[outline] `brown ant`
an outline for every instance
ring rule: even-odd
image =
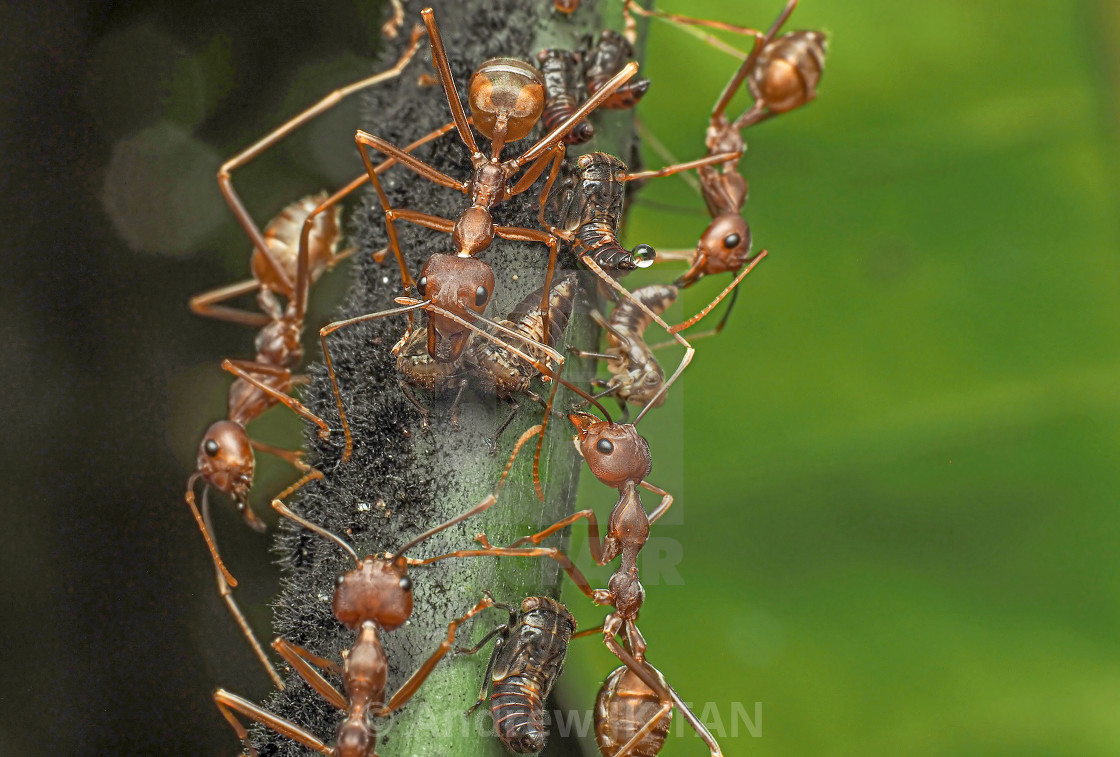
[[[206,493],[211,486],[232,497],[249,526],[260,532],[266,527],[250,508],[248,500],[255,467],[254,449],[279,457],[300,470],[307,470],[299,452],[280,449],[251,439],[245,426],[279,402],[319,426],[321,438],[330,434],[329,426],[290,395],[292,389],[303,380],[291,373],[303,360],[301,340],[305,318],[306,292],[317,274],[343,256],[333,254],[338,238],[338,207],[329,216],[322,213],[367,179],[366,175],[326,200],[324,193],[290,204],[279,217],[267,225],[264,234],[274,251],[298,251],[290,268],[297,274],[294,293],[289,289],[287,306],[282,308],[272,292],[280,280],[268,257],[253,255],[255,279],[260,290],[257,298],[263,314],[218,307],[209,309],[206,314],[247,324],[263,318],[255,361],[223,360],[222,368],[238,377],[229,390],[227,418],[211,425],[200,442],[196,472],[189,478],[185,497],[199,525],[215,563],[219,593],[275,684],[282,689],[281,681],[232,596],[232,590],[238,583],[221,560],[214,538]],[[200,477],[206,485],[200,510],[195,501],[194,488]],[[408,146],[409,151],[449,130],[449,126]],[[312,207],[316,208],[304,220],[297,245],[296,233],[300,226],[299,216]],[[391,167],[396,161],[390,158],[374,168],[379,173]]]
[[[259,328],[268,322],[268,316],[223,306],[223,302],[259,290],[280,293],[302,313],[306,308],[306,287],[295,286],[300,277],[294,234],[261,232],[232,185],[232,172],[250,162],[300,127],[333,107],[349,95],[392,79],[401,73],[418,50],[423,29],[417,26],[413,31],[410,41],[400,59],[389,69],[334,91],[314,105],[283,124],[222,164],[216,177],[222,194],[237,220],[254,245],[251,267],[255,278],[204,293],[191,299],[190,307],[197,314],[248,325]],[[309,250],[307,264],[311,270],[306,283],[313,284],[324,270],[331,268],[350,253],[335,254],[333,246],[320,242],[318,238],[331,239],[337,235],[337,214],[320,219],[318,213],[304,213],[308,223],[317,224],[316,243],[305,244]],[[285,214],[298,215],[292,207]],[[396,12],[399,0],[393,0]],[[311,233],[310,227],[304,237]]]
[[[493,719],[499,738],[511,751],[521,754],[536,754],[544,748],[547,735],[543,714],[544,703],[562,670],[569,642],[576,627],[575,619],[562,603],[545,595],[525,598],[518,607],[496,603],[492,606],[509,611],[509,620],[486,634],[473,648],[456,650],[461,654],[475,654],[492,638],[497,636],[477,701],[467,711],[468,715],[486,701],[488,690]]]
[[[219,710],[240,738],[250,757],[258,754],[249,740],[248,731],[236,716],[240,715],[262,724],[276,732],[330,757],[375,757],[376,731],[370,718],[387,716],[407,703],[454,644],[457,627],[495,603],[489,593],[464,615],[448,623],[447,637],[434,652],[389,699],[385,699],[388,665],[380,637],[406,624],[413,610],[413,583],[408,574],[406,552],[433,535],[486,509],[479,505],[421,534],[392,555],[359,557],[355,548],[342,538],[296,515],[277,498],[271,504],[280,514],[341,546],[354,560],[357,567],[338,576],[333,597],[333,612],[339,622],[357,633],[353,645],[342,653],[342,667],[279,637],[272,646],[312,688],[328,702],[346,713],[331,746],[300,726],[221,688],[212,695]],[[316,668],[341,674],[344,694],[335,688]],[[285,497],[304,482],[285,490]]]
[[[741,131],[758,123],[806,104],[815,98],[826,52],[824,34],[814,31],[797,31],[776,36],[797,5],[798,0],[791,0],[766,33],[670,14],[641,11],[686,24],[699,24],[751,33],[755,40],[752,50],[725,87],[710,116],[706,142],[709,157],[721,153],[735,155],[719,164],[699,165],[695,162],[675,164],[662,169],[634,174],[630,179],[669,175],[690,167],[697,167],[701,192],[713,221],[701,235],[695,251],[665,251],[658,253],[661,260],[687,260],[691,266],[675,283],[682,288],[690,286],[704,276],[730,272],[737,276],[707,307],[672,329],[678,331],[689,328],[703,318],[731,292],[733,299],[717,327],[706,335],[717,333],[723,328],[738,296],[737,286],[752,268],[748,264],[764,255],[751,253],[751,231],[741,212],[748,195],[747,184],[738,169],[738,160],[747,148]],[[728,120],[726,108],[745,79],[754,103],[736,119]],[[637,11],[640,7],[627,0],[627,6]]]
[[[606,537],[601,540],[596,516],[592,510],[582,510],[557,522],[536,534],[524,537],[503,548],[492,547],[484,534],[476,536],[483,549],[461,550],[421,560],[410,560],[410,564],[424,565],[453,557],[478,556],[518,556],[547,557],[558,562],[580,590],[597,604],[613,607],[602,626],[580,634],[602,632],[605,645],[657,698],[659,709],[652,726],[640,728],[614,757],[630,754],[638,744],[674,705],[681,710],[683,716],[709,746],[712,757],[719,757],[722,753],[716,741],[660,674],[645,660],[647,644],[635,623],[645,596],[639,577],[637,557],[648,538],[650,526],[663,516],[673,502],[672,495],[645,480],[653,466],[648,445],[631,424],[618,424],[581,412],[572,412],[569,418],[578,431],[576,439],[580,451],[592,472],[600,482],[618,490],[619,498],[608,519]],[[620,564],[604,589],[592,589],[587,579],[563,552],[554,548],[518,548],[523,543],[538,545],[549,536],[581,519],[588,520],[588,542],[595,565],[603,566],[621,556]],[[648,514],[637,493],[640,487],[663,497],[660,504]],[[623,644],[615,639],[623,635]]]
[[[394,220],[400,219],[452,235],[454,254],[434,254],[421,270],[419,294],[445,310],[466,318],[484,311],[494,292],[494,276],[491,267],[474,257],[489,247],[495,236],[514,241],[541,242],[550,248],[540,308],[547,314],[549,293],[557,255],[557,239],[540,229],[495,225],[490,212],[495,206],[529,189],[553,160],[553,169],[541,197],[546,197],[564,154],[560,141],[569,130],[636,73],[637,63],[630,63],[564,121],[517,157],[500,160],[503,146],[526,137],[541,117],[544,105],[544,87],[538,70],[525,62],[505,57],[485,61],[476,69],[469,85],[469,100],[475,128],[492,142],[489,157],[479,149],[457,92],[432,8],[422,10],[434,61],[459,135],[469,151],[473,168],[470,180],[459,180],[445,174],[381,138],[359,130],[354,137],[385,212],[389,246],[397,260],[407,292],[414,284],[400,249]],[[367,148],[372,148],[398,161],[429,181],[467,194],[471,204],[454,220],[414,210],[394,208],[377,177]],[[467,331],[440,314],[428,317],[428,351],[439,361],[454,361],[466,347]]]

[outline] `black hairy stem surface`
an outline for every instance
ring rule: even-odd
[[[325,474],[287,502],[295,512],[351,541],[361,555],[394,551],[422,531],[472,507],[494,489],[517,437],[542,417],[540,407],[525,397],[520,415],[503,435],[497,455],[490,455],[486,442],[508,411],[504,403],[466,391],[457,431],[447,422],[451,398],[420,397],[432,406],[432,429],[422,432],[419,415],[400,391],[391,350],[406,328],[405,316],[395,316],[336,331],[329,340],[355,445],[352,460],[341,465],[342,433],[323,441],[309,431],[309,461]],[[381,637],[390,663],[388,695],[401,685],[445,638],[448,622],[468,611],[489,589],[498,601],[516,604],[526,595],[558,596],[564,576],[550,559],[457,558],[411,571],[416,604],[410,623]],[[571,18],[558,15],[549,0],[432,1],[463,104],[471,72],[486,57],[509,56],[531,61],[542,46],[577,48],[581,37],[609,24],[619,29],[620,3],[586,0]],[[377,722],[381,757],[502,755],[508,752],[494,736],[486,706],[467,719],[463,713],[478,697],[489,648],[474,656],[448,655],[409,703],[391,718]],[[497,504],[487,512],[428,540],[409,554],[416,558],[474,547],[473,535],[485,531],[495,545],[508,543],[572,513],[582,462],[572,444],[569,422],[553,418],[542,457],[545,503],[536,498],[531,480],[533,445],[525,447]],[[336,575],[354,564],[335,544],[282,520],[274,549],[286,571],[274,621],[276,634],[334,661],[355,637],[332,617],[331,600]],[[368,93],[361,128],[403,146],[451,119],[441,86],[420,83],[421,74],[434,75],[427,41],[401,77]],[[350,292],[338,318],[390,309],[401,292],[400,273],[391,255],[379,266],[371,255],[387,244],[384,213],[372,190],[365,194],[349,231],[359,245]],[[543,282],[547,252],[544,245],[496,241],[481,257],[496,271],[497,290],[487,315],[497,319]],[[342,715],[286,668],[287,689],[272,696],[265,706],[330,743]],[[383,184],[394,205],[453,218],[466,204],[465,195],[436,185],[398,166],[383,174]],[[634,150],[633,114],[614,112],[594,116],[598,137],[582,149],[600,149],[628,159]],[[402,249],[415,277],[431,253],[452,251],[450,236],[398,221]],[[597,297],[594,278],[584,271],[575,313],[561,342],[594,351],[599,333],[586,313]],[[466,149],[453,131],[415,154],[454,178],[470,176]],[[325,366],[318,362],[302,398],[314,411],[341,429]],[[495,223],[536,227],[538,186],[495,210]],[[252,737],[261,756],[309,754],[310,750],[259,726]],[[407,2],[405,24],[398,39],[384,42],[379,66],[396,61],[425,3]],[[506,618],[502,610],[489,610],[459,630],[457,645],[467,646]],[[564,377],[585,385],[594,368],[587,362],[569,358]],[[575,741],[553,733],[544,754],[579,754]],[[503,158],[527,148],[540,133],[539,127],[529,139],[505,147]],[[563,251],[555,282],[576,264]],[[555,410],[571,407],[573,394],[561,390]],[[588,692],[582,707],[591,708],[595,692]],[[565,547],[563,535],[548,544]]]

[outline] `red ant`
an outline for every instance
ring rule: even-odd
[[[747,198],[747,183],[738,171],[738,159],[747,149],[741,131],[758,123],[806,104],[816,98],[816,88],[822,74],[826,49],[824,34],[814,31],[796,31],[777,36],[799,1],[791,0],[766,33],[703,20],[645,10],[628,0],[626,8],[685,24],[699,24],[751,34],[755,41],[750,53],[726,85],[711,114],[706,141],[709,156],[731,153],[735,156],[721,163],[697,166],[695,161],[631,175],[631,179],[670,175],[696,165],[700,179],[700,189],[713,221],[702,234],[694,251],[661,251],[658,257],[663,260],[687,260],[691,266],[675,283],[682,288],[690,286],[704,276],[728,272],[737,274],[731,283],[707,306],[691,318],[673,327],[674,332],[687,329],[704,317],[730,293],[733,299],[717,327],[706,335],[718,333],[725,325],[738,295],[737,286],[752,268],[746,264],[756,262],[764,253],[751,255],[751,231],[741,212]],[[744,113],[731,122],[724,114],[731,100],[745,80],[754,102]]]
[[[495,603],[489,594],[463,615],[449,623],[446,638],[433,653],[389,699],[385,699],[388,665],[380,637],[407,623],[413,609],[413,585],[407,569],[409,561],[405,553],[428,538],[486,509],[479,505],[421,534],[392,555],[359,557],[355,548],[342,538],[296,515],[277,498],[271,504],[280,514],[341,546],[354,560],[357,567],[338,576],[333,597],[333,612],[339,622],[357,633],[353,645],[342,653],[342,667],[280,637],[272,646],[312,688],[328,702],[347,714],[338,728],[333,745],[328,745],[306,729],[221,688],[212,695],[218,708],[239,737],[250,756],[258,756],[238,715],[254,720],[276,732],[330,757],[375,757],[376,731],[370,718],[387,716],[407,703],[454,644],[457,627]],[[316,668],[341,674],[344,694],[335,688]],[[285,497],[303,483],[286,489]]]
[[[515,158],[499,159],[504,145],[526,137],[543,114],[544,90],[539,71],[525,62],[509,58],[486,60],[476,69],[469,85],[469,100],[475,128],[492,141],[489,157],[479,149],[457,92],[432,8],[421,11],[428,33],[433,59],[460,138],[469,150],[473,168],[470,180],[456,180],[381,138],[359,130],[354,137],[385,212],[389,246],[397,260],[406,291],[415,285],[400,249],[394,221],[400,219],[452,235],[455,254],[434,254],[422,269],[420,279],[429,286],[419,288],[419,294],[445,310],[463,317],[483,313],[493,294],[494,276],[491,267],[475,257],[490,246],[495,236],[514,241],[541,242],[550,248],[540,309],[547,314],[549,293],[557,255],[557,238],[543,230],[494,225],[491,211],[495,206],[529,189],[553,160],[553,169],[541,197],[546,197],[564,154],[560,141],[569,130],[636,73],[637,63],[629,64],[563,122]],[[467,194],[471,203],[455,220],[413,210],[394,208],[375,173],[367,148],[372,148],[398,161],[429,181]],[[459,357],[466,345],[468,332],[440,314],[428,317],[428,351],[437,360],[449,362]],[[431,286],[437,277],[456,284],[445,289]]]
[[[516,556],[547,557],[558,562],[584,594],[598,604],[612,607],[602,626],[576,635],[602,632],[605,645],[656,697],[659,709],[652,721],[638,730],[614,757],[629,755],[672,707],[676,706],[710,748],[712,757],[723,754],[712,736],[659,673],[645,660],[647,645],[635,622],[645,597],[640,580],[636,557],[648,539],[650,526],[663,516],[673,502],[672,495],[645,480],[653,466],[648,445],[632,424],[618,424],[581,412],[571,412],[569,418],[578,431],[576,439],[580,451],[592,472],[602,483],[618,490],[619,498],[608,519],[606,538],[600,540],[597,518],[592,510],[579,511],[532,535],[524,537],[503,548],[492,547],[484,533],[476,537],[483,549],[460,550],[429,558],[409,561],[414,565],[425,565],[453,557],[480,556]],[[619,556],[621,561],[605,589],[592,589],[587,579],[563,552],[554,548],[518,548],[523,543],[538,545],[550,535],[581,519],[587,519],[589,544],[593,561],[602,567]],[[663,497],[660,504],[648,514],[637,495],[640,487]],[[622,644],[615,639],[623,635]]]

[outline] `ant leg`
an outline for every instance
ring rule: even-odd
[[[219,560],[215,567],[219,593],[254,652],[279,690],[284,690],[284,684],[268,657],[244,615],[232,596],[232,587],[236,586],[236,582],[231,583],[227,580],[228,574]],[[203,497],[201,517],[203,523],[210,533],[214,531],[210,516],[208,497]],[[216,555],[216,542],[214,547]]]
[[[709,747],[712,757],[722,757],[722,753],[716,741],[704,726],[653,666],[643,660],[636,659],[615,640],[613,634],[607,635],[609,630],[618,631],[616,624],[607,623],[604,628],[604,642],[608,649],[645,683],[664,702],[670,701],[681,711],[682,715]],[[632,621],[626,621],[627,626],[633,626]]]
[[[661,502],[648,516],[648,520],[651,525],[664,515],[674,501],[672,494],[643,480],[638,485],[651,492],[662,496]]]
[[[642,409],[632,423],[636,425],[646,413],[667,391],[691,361],[695,351],[689,342],[673,331],[663,319],[638,298],[635,297],[612,277],[606,273],[602,269],[588,254],[582,257],[585,264],[594,272],[610,287],[615,290],[622,296],[630,300],[652,320],[662,327],[668,333],[685,349],[685,354],[674,372]]]
[[[548,257],[540,307],[542,318],[542,332],[547,340],[549,332],[549,317],[551,290],[558,254],[558,239],[550,233],[538,230],[521,227],[501,226],[495,226],[494,230],[496,235],[503,239],[513,241],[542,242],[548,246]]]
[[[190,298],[189,307],[192,313],[200,316],[244,325],[259,329],[269,323],[271,318],[261,313],[222,306],[217,304],[253,292],[260,288],[260,282],[254,278],[205,292]]]
[[[214,564],[226,582],[233,588],[239,584],[225,566],[218,551],[216,543],[211,534],[211,530],[208,525],[208,501],[204,497],[203,504],[204,508],[207,512],[207,517],[204,518],[196,503],[194,491],[194,487],[201,475],[196,473],[189,478],[185,495],[185,500],[189,506],[202,533],[204,539],[210,551]]]
[[[559,124],[531,147],[519,156],[503,163],[505,165],[519,167],[532,162],[553,148],[572,128],[576,124],[596,109],[637,73],[638,64],[632,60],[625,66]]]
[[[493,597],[486,596],[465,614],[449,623],[446,638],[429,658],[393,695],[388,702],[377,714],[381,716],[387,715],[403,706],[416,692],[439,662],[453,646],[458,626],[462,624],[480,612],[494,604]]]
[[[403,25],[404,17],[404,12],[401,0],[390,0],[392,14],[389,19],[384,22],[381,28],[381,32],[384,37],[391,39],[395,39],[398,35],[400,27]]]
[[[710,757],[722,757],[722,751],[715,739],[704,725],[681,699],[675,690],[669,685],[668,690],[674,704],[678,708],[682,715],[707,745],[710,750]]]
[[[307,472],[311,470],[310,466],[302,461],[303,456],[303,452],[299,450],[288,450],[280,448],[250,439],[250,444],[253,449],[263,453],[272,455],[286,462],[293,467],[302,472]]]
[[[670,165],[659,169],[628,173],[624,179],[625,182],[670,176],[677,173],[707,166],[721,164],[740,159],[744,153],[740,151],[730,151],[710,155],[694,160]]]
[[[593,510],[586,509],[577,512],[549,526],[538,533],[523,537],[508,545],[505,549],[517,548],[521,544],[530,543],[537,545],[553,533],[586,518],[588,522],[588,541],[593,561],[599,566],[605,565],[609,560],[603,560],[603,548],[599,533],[597,520]]]
[[[585,596],[594,599],[595,593],[587,579],[567,555],[555,548],[501,548],[492,546],[484,534],[479,534],[475,539],[482,544],[482,549],[459,550],[432,557],[421,559],[407,559],[407,563],[412,566],[423,566],[451,558],[489,556],[500,557],[546,557],[558,563],[577,587]]]
[[[327,342],[327,337],[333,332],[345,327],[361,322],[398,314],[410,313],[420,305],[411,305],[405,307],[397,308],[334,322],[320,329],[320,339],[339,413],[340,423],[343,428],[345,440],[345,448],[340,462],[346,463],[351,456],[353,449],[353,438],[346,417],[336,373]],[[408,270],[402,269],[406,274]]]
[[[433,62],[441,83],[460,137],[473,156],[481,155],[472,132],[451,73],[444,45],[431,7],[420,11],[428,33]]]
[[[458,181],[437,170],[383,139],[359,130],[355,134],[355,141],[370,179],[374,187],[386,216],[386,224],[390,247],[402,272],[402,283],[406,291],[413,287],[413,281],[401,251],[398,237],[393,219],[394,215],[392,205],[381,183],[366,147],[372,147],[394,159],[430,181],[465,193],[468,189],[469,183]]]
[[[250,361],[225,359],[222,363],[222,369],[258,388],[305,419],[315,423],[320,428],[319,437],[324,440],[330,436],[330,428],[328,424],[309,410],[296,399],[280,391],[252,375],[254,373],[274,376],[291,381],[291,375],[288,369]]]
[[[697,314],[685,321],[672,327],[670,333],[675,334],[694,325],[705,317],[733,290],[737,292],[736,287],[754,268],[759,262],[767,256],[768,251],[762,250],[735,278],[717,297]],[[722,329],[731,308],[730,307],[714,333],[718,333]]]
[[[582,630],[573,634],[570,638],[572,640],[601,634],[603,629],[603,623],[598,626]]]
[[[417,28],[401,58],[389,69],[332,92],[315,105],[302,112],[224,163],[218,171],[217,178],[221,191],[237,220],[256,248],[265,258],[287,291],[292,291],[293,283],[281,263],[275,256],[232,185],[231,172],[251,161],[298,128],[333,107],[341,100],[353,93],[398,76],[408,64],[419,47],[422,31]]]
[[[277,637],[272,643],[273,649],[317,692],[329,703],[342,710],[348,710],[347,699],[317,671],[315,667],[326,669],[341,675],[341,667],[333,662],[317,656],[300,646],[293,644],[282,637]]]
[[[629,757],[641,742],[661,721],[664,717],[672,711],[673,706],[672,702],[662,702],[658,711],[653,714],[617,752],[611,757]]]
[[[329,757],[332,753],[332,749],[314,735],[293,723],[274,714],[242,698],[223,689],[217,689],[213,695],[213,700],[223,716],[233,729],[242,742],[250,757],[258,757],[258,753],[250,742],[247,728],[236,718],[238,714],[260,723],[277,733],[300,743]]]

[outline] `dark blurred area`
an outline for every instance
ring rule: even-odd
[[[209,700],[210,689],[225,681],[258,700],[269,687],[217,595],[208,554],[181,498],[202,429],[224,413],[226,380],[219,359],[251,355],[253,331],[191,316],[185,306],[190,295],[247,277],[249,245],[223,204],[213,177],[220,162],[319,97],[372,71],[381,19],[378,2],[211,4],[206,8],[158,1],[125,3],[7,3],[0,8],[4,204],[0,209],[10,242],[0,278],[4,356],[0,363],[6,395],[4,519],[0,754],[233,754],[237,743]],[[333,126],[345,147],[358,103],[349,103],[234,177],[260,224],[292,198],[343,182],[362,170],[352,146],[327,155],[314,152]],[[277,588],[266,536],[249,532],[226,507],[215,512],[220,546],[242,584],[237,597],[267,640],[268,600]],[[265,440],[296,447],[301,427],[291,418],[268,416],[256,426]],[[345,270],[323,281],[318,321],[346,284]],[[258,492],[277,488],[291,472],[261,460]]]

